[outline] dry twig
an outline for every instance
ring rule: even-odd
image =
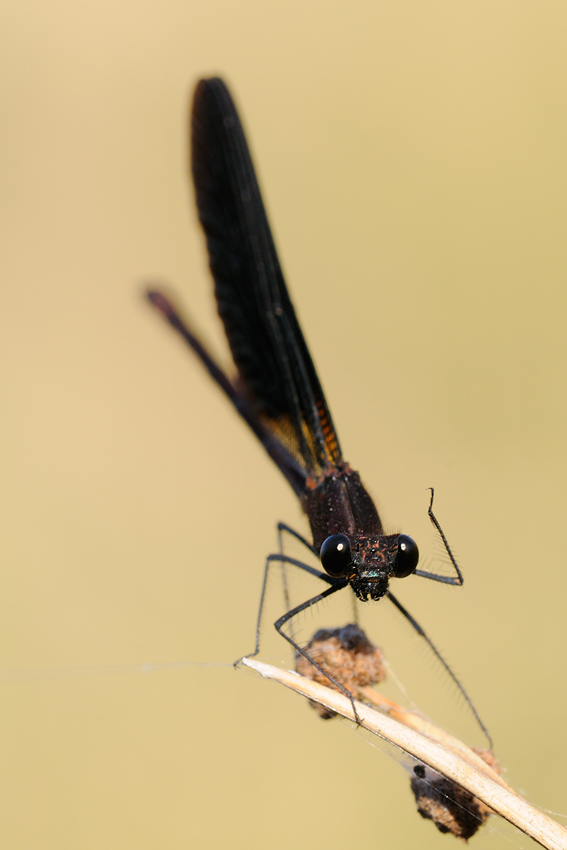
[[[423,762],[469,792],[548,850],[567,850],[567,830],[514,792],[490,767],[479,760],[477,755],[464,744],[429,722],[391,702],[380,697],[384,714],[356,700],[356,709],[362,726]],[[265,678],[273,679],[345,718],[355,720],[351,701],[341,693],[304,677],[292,671],[280,669],[251,658],[244,658],[241,663],[257,672]]]

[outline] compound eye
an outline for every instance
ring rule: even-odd
[[[351,562],[351,553],[350,542],[347,536],[343,534],[335,534],[326,538],[321,547],[320,554],[320,558],[322,565],[327,573],[334,577],[344,577],[349,573]]]
[[[406,577],[413,573],[418,565],[419,557],[419,551],[417,545],[413,539],[407,535],[401,534],[398,539],[398,549],[394,569],[394,576],[398,578]]]

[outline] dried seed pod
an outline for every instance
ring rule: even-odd
[[[341,628],[318,630],[305,648],[306,652],[327,672],[328,676],[324,675],[300,653],[296,653],[296,669],[298,673],[321,684],[336,690],[340,690],[330,677],[341,684],[354,694],[361,688],[381,682],[385,679],[385,663],[382,651],[369,641],[364,631],[357,624],[349,624]],[[310,704],[325,720],[334,717],[335,713],[316,703]]]
[[[416,800],[419,814],[426,819],[431,819],[439,830],[444,833],[449,832],[466,842],[471,838],[486,821],[492,810],[469,792],[424,764],[419,764],[414,767],[414,774],[411,781],[411,788]],[[500,773],[500,767],[491,750],[474,749],[478,755],[498,773]]]

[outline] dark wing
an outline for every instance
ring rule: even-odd
[[[191,129],[192,145],[192,167],[199,217],[205,233],[218,308],[239,375],[238,387],[264,423],[300,463],[306,472],[320,473],[323,469],[340,461],[341,452],[324,396],[284,281],[241,122],[230,94],[222,80],[214,78],[198,82],[194,98]]]

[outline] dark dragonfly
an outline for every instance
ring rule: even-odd
[[[349,585],[360,601],[389,599],[425,640],[455,682],[484,732],[488,735],[467,693],[417,622],[390,591],[390,580],[415,575],[459,586],[464,580],[432,509],[433,490],[428,515],[441,536],[456,575],[450,577],[418,569],[418,545],[407,534],[385,534],[377,510],[360,477],[343,458],[331,415],[284,281],[242,125],[228,89],[220,78],[201,80],[195,90],[191,124],[192,172],[200,221],[205,233],[217,304],[237,371],[235,380],[224,373],[170,301],[161,292],[148,291],[149,300],[180,333],[262,443],[299,498],[311,526],[312,543],[284,524],[279,523],[280,553],[267,556],[263,598],[270,564],[277,562],[295,565],[328,583],[328,589],[287,612],[274,623],[278,632],[324,673],[321,667],[282,630],[285,624],[303,610]],[[323,572],[281,552],[281,533],[292,534],[320,559]],[[260,607],[255,652],[259,652]]]

